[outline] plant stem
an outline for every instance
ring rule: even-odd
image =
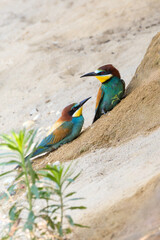
[[[25,171],[25,178],[26,184],[28,191],[28,198],[29,206],[29,210],[32,211],[32,203],[31,190],[28,177],[27,175],[26,168]]]
[[[26,165],[25,164],[25,160],[23,154],[21,156],[23,165],[22,166],[24,173],[25,177],[25,181],[26,185],[28,192],[27,190],[28,194],[27,192],[29,205],[29,210],[32,211],[32,199],[31,190],[28,177],[27,172]]]
[[[61,189],[61,185],[60,188],[60,196],[61,210],[61,223],[62,237],[63,235],[63,198]]]

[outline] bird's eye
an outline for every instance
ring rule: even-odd
[[[104,71],[101,72],[100,71],[98,75],[105,75],[107,73]]]

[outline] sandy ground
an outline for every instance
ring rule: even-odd
[[[81,177],[83,181],[80,178],[79,183],[75,184],[75,189],[79,189],[80,196],[86,196],[87,191],[88,193],[85,202],[88,207],[81,220],[84,224],[90,224],[92,228],[80,231],[80,236],[76,235],[73,239],[126,239],[135,240],[142,236],[154,227],[158,227],[160,222],[159,215],[160,211],[159,207],[155,208],[160,198],[160,196],[157,192],[157,197],[152,197],[148,195],[151,207],[145,205],[145,201],[141,199],[146,185],[150,179],[159,174],[160,170],[160,151],[159,147],[160,137],[160,132],[159,130],[152,133],[149,138],[147,137],[139,137],[121,146],[114,148],[104,149],[98,150],[84,157],[77,159],[77,167],[79,170],[82,166],[83,171]],[[136,196],[137,190],[141,189],[138,194],[139,198]],[[149,144],[156,139],[156,141],[154,145]],[[132,197],[132,202],[130,205],[130,201],[129,197]],[[157,185],[156,181],[152,181]],[[86,184],[84,187],[84,181]],[[98,229],[95,232],[94,229]]]
[[[77,102],[89,96],[93,98],[84,106],[84,114],[85,120],[84,129],[90,125],[93,119],[96,94],[99,84],[96,79],[79,79],[80,75],[96,69],[103,64],[112,63],[118,68],[127,85],[131,80],[147,49],[149,44],[154,36],[159,30],[160,24],[160,2],[156,0],[150,0],[142,1],[138,0],[108,1],[85,0],[69,1],[32,0],[27,1],[23,0],[1,0],[0,5],[0,38],[1,42],[0,51],[0,114],[1,132],[8,132],[12,129],[20,129],[26,121],[36,127],[40,128],[38,138],[44,136],[47,130],[59,116],[63,107],[73,102]],[[80,140],[75,139],[82,142],[89,136],[93,136],[88,142],[91,152],[87,152],[87,149],[81,149],[82,156],[77,159],[77,170],[84,169],[79,181],[74,186],[82,196],[86,198],[85,203],[88,208],[84,214],[77,212],[75,218],[80,221],[92,225],[90,230],[76,231],[71,239],[92,239],[137,240],[151,230],[158,227],[160,220],[155,210],[160,196],[154,192],[154,187],[158,181],[160,154],[159,146],[160,140],[158,107],[157,102],[159,89],[157,84],[146,85],[145,100],[139,108],[135,107],[132,116],[128,111],[126,116],[132,117],[126,126],[132,126],[130,132],[125,131],[125,122],[119,126],[119,116],[125,115],[130,103],[131,112],[134,101],[142,103],[144,88],[140,88],[135,94],[131,93],[127,98],[123,100],[121,105],[110,114],[109,119],[110,123],[114,122],[117,130],[117,135],[111,139],[108,145],[108,134],[96,148],[91,147],[94,138],[94,129],[90,129],[80,136]],[[59,160],[67,149],[66,155],[68,160],[79,156],[76,149],[75,156],[68,151],[73,145],[66,146],[42,160],[42,165],[47,161],[52,161],[53,157]],[[106,115],[99,122],[96,126],[97,133],[103,130]],[[145,120],[137,130],[136,126],[137,120],[136,116],[143,116]],[[153,196],[156,200],[149,206],[149,199]],[[142,188],[147,191],[145,201],[144,201]],[[117,146],[118,139],[126,141]],[[145,70],[151,65],[144,62]],[[147,220],[153,214],[154,221]],[[126,132],[126,138],[122,138],[123,132]],[[154,87],[153,96],[149,93]],[[111,123],[109,131],[113,132]],[[135,115],[138,109],[140,115]],[[130,220],[126,213],[130,213]],[[5,180],[0,181],[5,185]],[[142,78],[144,78],[141,67]],[[146,111],[147,106],[151,107]],[[129,86],[134,86],[134,82]]]

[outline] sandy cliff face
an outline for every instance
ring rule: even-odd
[[[138,87],[151,82],[152,81],[157,81],[157,83],[160,83],[160,33],[158,33],[153,39],[151,43],[148,48],[143,60],[137,69],[135,74],[127,89],[127,93],[129,93]]]
[[[140,134],[147,134],[154,130],[160,126],[160,67],[160,58],[159,54],[160,42],[160,33],[158,33],[153,39],[145,55],[132,80],[127,89],[127,93],[125,99],[122,100],[120,104],[115,107],[110,113],[103,116],[83,133],[80,137],[71,143],[64,146],[49,155],[48,160],[50,161],[54,160],[58,160],[62,161],[75,158],[83,153],[94,150],[94,149],[103,147],[114,146],[130,139]]]
[[[91,231],[84,230],[79,232],[73,239],[83,239],[87,240],[92,239],[97,240],[102,239],[109,240],[113,239],[114,240],[159,240],[160,209],[157,206],[159,205],[160,193],[159,195],[160,185],[159,183],[160,177],[159,175],[150,180],[147,184],[142,187],[131,197],[122,200],[118,202],[109,209],[105,208],[97,213],[95,208],[95,215],[93,216],[89,215],[85,222],[91,223]]]

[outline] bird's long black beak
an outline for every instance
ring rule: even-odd
[[[83,100],[78,104],[78,108],[82,107],[84,103],[85,104],[91,97],[89,97]]]
[[[80,78],[85,77],[92,76],[96,76],[98,75],[94,72],[90,72],[90,73],[85,74],[80,77]]]
[[[92,97],[88,97],[90,98],[87,98],[83,100],[77,104],[71,109],[69,113],[70,113],[71,117],[78,109],[80,109],[83,105],[84,104]]]

